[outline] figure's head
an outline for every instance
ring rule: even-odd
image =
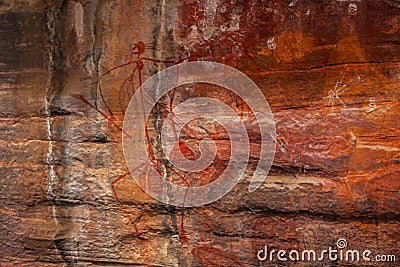
[[[140,54],[139,55],[144,53],[146,47],[144,42],[142,41],[140,41],[135,44],[134,45],[132,49],[132,53],[136,54]],[[138,49],[137,50],[137,51],[134,50]]]

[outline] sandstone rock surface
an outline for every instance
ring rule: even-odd
[[[375,262],[300,262],[258,261],[256,252],[266,245],[272,249],[298,250],[335,248],[337,239],[346,238],[349,249],[370,250],[376,255],[397,255],[397,261],[384,266],[398,266],[400,241],[400,7],[398,0],[323,1],[281,0],[272,1],[204,0],[64,1],[6,0],[0,3],[0,111],[1,219],[0,266],[268,266],[373,266]],[[121,126],[125,109],[133,90],[154,73],[185,58],[215,61],[229,65],[245,73],[258,85],[268,102],[275,117],[277,136],[276,156],[269,175],[262,187],[253,193],[248,193],[248,183],[259,153],[260,135],[251,113],[241,101],[224,89],[207,86],[178,88],[174,97],[175,104],[196,96],[214,97],[229,104],[242,115],[252,143],[252,153],[247,176],[235,189],[218,201],[203,207],[181,209],[159,203],[141,190],[128,174],[122,151],[121,131],[114,124]],[[217,160],[207,171],[190,177],[193,183],[204,184],[214,180],[229,161],[229,140],[219,126],[209,123],[204,129],[216,142],[219,148]],[[125,65],[107,74],[107,70],[137,58],[129,52],[140,40],[147,44],[143,57],[162,61],[143,60],[143,69],[133,73],[135,64]],[[196,157],[196,146],[187,138],[180,148],[189,157]],[[155,119],[150,128],[156,144],[160,126]],[[164,167],[171,180],[180,183],[180,179]],[[116,120],[108,121],[98,111],[110,117],[110,109]],[[153,113],[159,119],[163,111]]]

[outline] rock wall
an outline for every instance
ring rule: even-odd
[[[266,246],[271,249],[299,250],[336,248],[336,240],[347,239],[348,249],[371,250],[375,254],[396,255],[399,261],[400,143],[400,68],[400,4],[397,0],[323,1],[240,1],[236,0],[106,1],[6,1],[0,3],[0,27],[1,169],[1,230],[0,265],[5,266],[136,266],[261,266],[270,264],[278,266],[373,266],[375,262],[350,262],[344,261],[302,262],[258,261],[256,252]],[[155,72],[186,59],[217,61],[234,67],[248,75],[259,87],[267,100],[275,117],[277,136],[276,155],[270,174],[259,190],[248,193],[248,183],[259,153],[260,136],[249,107],[226,90],[208,85],[202,87],[178,88],[175,96],[162,101],[178,103],[190,97],[203,96],[214,97],[230,104],[242,117],[252,141],[252,154],[246,178],[231,192],[215,203],[195,208],[179,208],[159,203],[141,190],[129,175],[122,152],[121,127],[125,108],[135,89]],[[202,184],[212,181],[226,166],[230,149],[226,134],[214,125],[206,131],[217,141],[220,154],[213,167],[190,178]],[[129,53],[141,40],[147,45],[142,55],[144,68],[135,70],[137,54]],[[156,146],[163,110],[154,114],[152,138]],[[160,164],[169,180],[175,179],[167,165]],[[197,153],[187,140],[180,150]],[[386,263],[392,267],[399,263]]]

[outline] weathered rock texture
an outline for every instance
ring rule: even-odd
[[[101,266],[116,265],[177,266],[257,266],[271,263],[257,261],[257,251],[267,245],[272,249],[325,249],[336,246],[336,239],[345,238],[350,249],[370,250],[375,254],[395,254],[400,261],[400,122],[400,4],[397,0],[261,1],[214,0],[130,1],[6,1],[0,5],[1,221],[0,266]],[[129,176],[118,177],[127,172],[121,146],[121,132],[98,112],[75,96],[80,95],[103,113],[109,115],[108,108],[114,113],[116,125],[122,125],[123,111],[130,97],[125,89],[138,88],[140,81],[137,71],[124,88],[123,82],[132,73],[134,65],[127,65],[101,77],[109,69],[135,58],[129,51],[138,40],[148,44],[143,57],[177,62],[185,58],[192,60],[211,60],[231,65],[249,75],[263,92],[275,116],[278,141],[275,160],[269,177],[260,189],[250,194],[247,179],[218,202],[199,208],[181,209],[161,204],[145,194]],[[255,125],[246,107],[224,89],[208,87],[177,91],[176,102],[192,96],[212,96],[229,103],[241,113],[246,125]],[[214,135],[220,146],[220,156],[216,166],[198,176],[201,183],[210,182],[225,167],[229,150],[225,134]],[[373,266],[373,262],[279,262],[275,259],[272,265],[299,266]],[[144,60],[142,80],[172,63],[158,63]],[[249,126],[253,147],[249,175],[257,160],[258,131]],[[397,261],[386,266],[399,266]]]

